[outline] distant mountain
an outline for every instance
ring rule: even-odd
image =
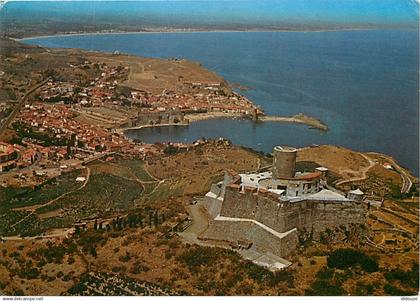
[[[13,32],[17,33],[21,27],[30,25],[36,28],[29,28],[29,33],[35,31],[48,33],[56,31],[77,30],[84,31],[117,29],[122,30],[146,30],[156,28],[160,30],[185,29],[212,30],[216,29],[245,30],[264,29],[275,30],[279,29],[306,30],[348,28],[397,28],[418,27],[418,2],[413,0],[340,0],[263,0],[257,1],[237,0],[210,1],[206,0],[171,1],[30,1],[8,2],[1,8],[0,15],[2,30],[7,33]]]

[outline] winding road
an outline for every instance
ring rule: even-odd
[[[372,152],[371,153],[386,160],[392,165],[393,169],[399,173],[402,179],[402,182],[401,193],[408,193],[410,190],[413,184],[407,171],[398,165],[392,157],[383,154]]]
[[[370,154],[373,154],[387,161],[391,164],[393,168],[400,176],[402,180],[401,194],[402,193],[408,193],[410,190],[413,184],[410,178],[409,173],[398,165],[393,158],[386,155],[374,152],[370,152]],[[373,167],[376,163],[370,158],[364,154],[360,153],[360,155],[364,157],[369,162],[369,166],[363,169],[362,172],[362,176],[360,177],[356,177],[348,179],[342,180],[336,183],[336,185],[340,185],[345,183],[365,180],[367,177],[367,173],[369,169]]]
[[[362,176],[358,177],[355,177],[348,179],[341,180],[336,183],[336,185],[340,185],[351,182],[360,181],[367,179],[367,173],[376,163],[370,158],[364,154],[362,153],[360,153],[361,156],[368,161],[369,164],[370,165],[360,170],[362,172]],[[353,172],[353,170],[340,170],[340,172],[344,172],[346,171]]]

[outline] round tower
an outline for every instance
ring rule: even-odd
[[[272,170],[273,178],[293,178],[295,175],[295,167],[297,152],[296,148],[285,146],[275,146],[273,152],[273,168]]]

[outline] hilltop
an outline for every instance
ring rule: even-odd
[[[58,178],[59,186],[50,183],[40,186],[34,192],[1,188],[3,209],[7,210],[8,223],[23,220],[13,228],[22,235],[43,235],[35,237],[4,237],[2,250],[5,260],[1,262],[1,286],[6,293],[45,294],[90,294],[95,289],[85,281],[106,283],[107,292],[118,292],[105,277],[94,275],[95,271],[113,273],[123,287],[133,281],[148,281],[156,293],[163,294],[166,288],[185,294],[286,294],[318,294],[316,284],[326,272],[335,274],[329,285],[352,294],[380,295],[412,290],[408,284],[392,278],[398,269],[410,272],[411,264],[418,265],[418,192],[395,196],[395,187],[401,187],[401,178],[396,171],[383,168],[385,162],[378,161],[368,170],[366,179],[358,180],[359,175],[350,176],[348,170],[358,171],[368,167],[365,157],[376,160],[370,155],[332,146],[310,147],[298,151],[298,171],[305,171],[321,163],[332,171],[328,181],[333,186],[345,179],[351,187],[372,187],[370,182],[381,180],[388,193],[383,196],[382,206],[369,209],[367,224],[369,244],[359,245],[357,241],[342,241],[331,244],[323,241],[305,240],[297,251],[287,258],[295,264],[273,277],[271,272],[244,260],[232,251],[185,244],[175,233],[171,234],[169,230],[187,218],[192,206],[190,201],[205,194],[210,185],[221,178],[225,169],[234,168],[243,172],[252,171],[271,164],[271,158],[255,152],[231,145],[228,141],[221,140],[207,143],[195,148],[183,150],[145,161],[136,161],[117,158],[111,161],[102,160],[86,165],[91,174],[84,188],[74,182],[76,174]],[[339,281],[340,271],[326,265],[327,258],[338,248],[355,248],[378,259],[379,270],[373,273],[353,268],[345,271],[347,276]],[[73,234],[75,224],[89,229]],[[209,283],[200,275],[217,275]],[[374,190],[380,202],[382,192]],[[200,272],[191,276],[190,271]]]

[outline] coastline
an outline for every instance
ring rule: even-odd
[[[251,120],[251,116],[240,113],[209,112],[207,113],[187,114],[184,116],[187,122],[181,123],[171,123],[146,125],[142,125],[134,127],[120,128],[115,128],[113,129],[116,133],[124,135],[124,132],[128,130],[135,130],[139,129],[155,127],[178,126],[189,126],[191,123],[207,120],[229,118],[231,119],[242,118]],[[324,124],[321,120],[300,113],[293,116],[279,116],[267,115],[259,116],[257,120],[253,120],[256,122],[274,122],[295,123],[308,126],[310,128],[319,130],[325,132],[329,130],[328,126]]]
[[[134,130],[146,128],[155,127],[177,126],[187,126],[190,124],[188,123],[167,123],[163,124],[156,124],[148,125],[150,124],[132,127],[118,128],[113,128],[112,130],[117,133],[120,134],[124,135],[124,132],[128,130]]]
[[[311,128],[319,130],[325,132],[329,130],[328,126],[318,119],[304,114],[300,113],[293,116],[263,116],[259,117],[259,121],[268,122],[283,122],[296,123],[306,125],[310,127]]]
[[[206,113],[186,114],[184,117],[189,120],[190,123],[206,120],[222,118],[242,118],[247,116],[241,113],[234,113],[214,112],[208,112]]]
[[[277,122],[296,123],[300,124],[305,125],[311,128],[326,132],[329,130],[328,126],[320,120],[302,113],[291,116],[286,116],[266,115],[258,116],[258,119],[255,120],[255,122]],[[222,118],[242,118],[251,119],[250,115],[247,115],[240,113],[209,112],[208,113],[190,114],[185,115],[185,118],[189,120],[190,123],[195,122],[206,120]]]
[[[19,38],[10,38],[10,39],[21,42],[28,40],[50,38],[60,37],[75,36],[103,35],[108,35],[117,34],[121,35],[128,34],[173,34],[204,33],[271,33],[280,32],[291,33],[295,32],[306,33],[340,32],[349,31],[353,31],[382,30],[382,28],[342,28],[338,29],[334,29],[292,30],[281,29],[277,30],[260,29],[238,30],[193,30],[189,31],[181,30],[172,30],[138,31],[97,31],[91,32],[69,33],[59,33],[55,34],[39,35],[27,37]]]
[[[124,128],[114,128],[113,131],[120,134],[124,135],[124,132],[128,130],[133,130],[151,127],[178,126],[188,126],[190,122],[194,122],[212,119],[225,118],[245,118],[254,120],[256,122],[281,122],[296,123],[306,125],[310,128],[322,131],[328,131],[328,127],[320,120],[300,113],[293,116],[269,116],[262,114],[255,118],[244,113],[212,112],[203,113],[187,114],[185,116],[187,122],[182,123],[156,124],[148,124]],[[115,34],[113,33],[81,33],[79,34],[70,34],[73,35],[89,35],[100,34],[104,35],[109,34]],[[256,108],[252,100],[246,99],[252,106]],[[16,40],[19,42],[23,40],[31,39],[33,38],[23,38],[25,39]],[[143,32],[141,33],[149,34],[153,32]],[[128,34],[131,32],[126,32],[122,34]],[[231,31],[234,32],[243,32],[241,31]],[[173,34],[178,32],[169,32]],[[188,32],[180,32],[184,34]],[[134,54],[133,57],[137,57]]]

